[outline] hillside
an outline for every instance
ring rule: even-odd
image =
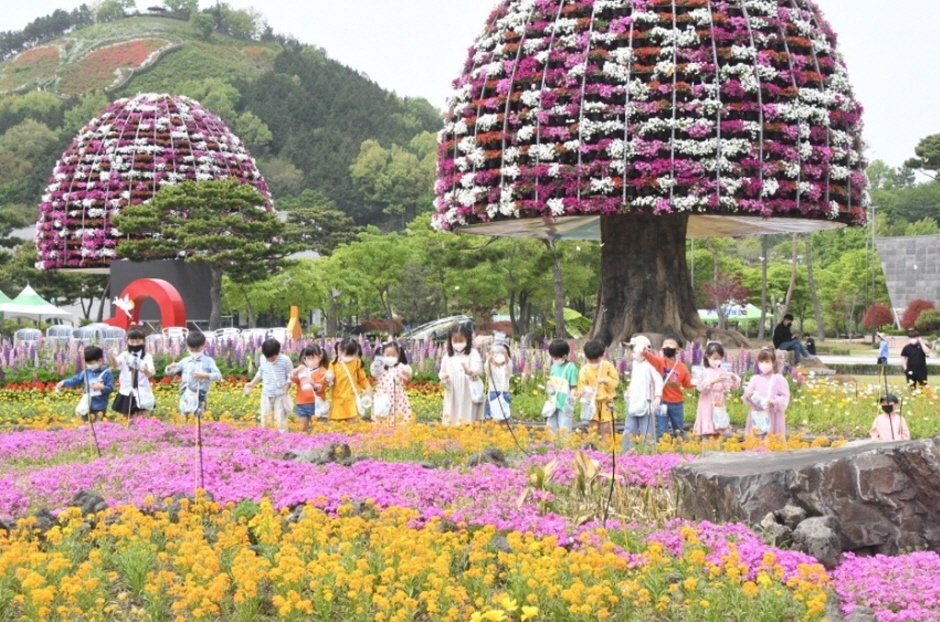
[[[268,33],[264,38],[234,38],[218,32],[199,33],[191,21],[155,16],[135,16],[77,28],[58,38],[32,46],[0,63],[0,205],[36,205],[57,157],[77,130],[111,100],[141,92],[163,92],[192,96],[226,122],[245,141],[271,184],[275,200],[294,207],[308,207],[310,196],[323,206],[335,206],[362,224],[389,225],[384,206],[364,197],[349,173],[364,141],[374,141],[384,148],[405,147],[419,134],[439,130],[439,114],[426,100],[399,98],[355,70],[331,60],[322,49]],[[23,148],[24,137],[32,147]]]

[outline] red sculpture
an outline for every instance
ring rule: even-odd
[[[140,310],[144,301],[149,298],[157,304],[160,311],[162,327],[186,327],[186,316],[185,305],[179,292],[173,285],[162,279],[143,278],[133,281],[126,287],[117,300],[123,302],[115,312],[114,317],[104,320],[107,324],[127,330],[132,323],[138,323]]]

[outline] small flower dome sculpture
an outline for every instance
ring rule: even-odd
[[[58,161],[40,204],[36,235],[39,268],[106,271],[115,256],[115,248],[122,234],[109,223],[125,206],[147,202],[165,185],[191,180],[219,180],[233,178],[252,185],[267,198],[267,209],[273,209],[267,185],[242,143],[220,119],[191,99],[182,96],[140,94],[134,97],[116,100],[80,131]]]

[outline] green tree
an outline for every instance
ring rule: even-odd
[[[100,90],[85,94],[80,98],[75,99],[73,104],[64,114],[63,122],[58,129],[59,138],[63,141],[70,141],[83,127],[104,110],[110,101]]]
[[[383,234],[374,227],[370,227],[360,234],[358,242],[340,246],[334,251],[332,261],[339,266],[347,281],[346,286],[353,280],[360,285],[363,295],[372,298],[384,312],[387,320],[391,325],[394,315],[391,303],[391,291],[402,282],[405,277],[403,269],[411,258],[411,251],[399,233]]]
[[[940,174],[940,134],[932,134],[921,139],[915,149],[916,157],[910,159],[905,162],[905,166],[912,169],[918,170],[934,179]]]
[[[281,212],[287,214],[287,220],[284,236],[286,241],[299,248],[313,250],[322,255],[330,255],[340,244],[349,244],[356,241],[361,230],[350,217],[336,208],[335,203],[320,193],[310,190],[304,190],[299,197],[282,200],[278,204]]]
[[[278,202],[279,209],[284,209],[281,201],[284,197],[295,196],[303,190],[304,173],[289,160],[279,157],[258,160],[258,166],[268,184],[272,194]]]
[[[198,11],[198,0],[164,0],[165,6],[171,11],[191,16]]]
[[[114,220],[114,225],[129,237],[118,245],[117,255],[136,261],[183,257],[184,261],[209,265],[211,272],[210,294],[212,307],[209,327],[212,331],[220,326],[222,303],[222,279],[224,274],[238,282],[249,282],[268,277],[281,267],[284,256],[291,251],[290,245],[274,243],[283,233],[284,226],[275,215],[263,208],[266,199],[252,186],[233,180],[192,182],[165,187],[148,203],[130,206]]]
[[[212,15],[205,13],[193,12],[190,17],[190,23],[193,29],[201,40],[206,41],[210,40],[215,29],[215,20]]]
[[[291,305],[296,305],[303,311],[323,307],[329,299],[329,290],[321,276],[317,260],[287,261],[283,269],[269,278],[255,281],[249,283],[236,281],[228,277],[224,279],[223,289],[228,309],[247,316],[249,326],[254,327],[259,314],[268,313],[278,317],[287,317]]]

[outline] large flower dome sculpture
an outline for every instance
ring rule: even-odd
[[[115,101],[80,131],[58,161],[41,203],[37,228],[38,267],[47,269],[106,270],[115,256],[115,248],[123,235],[109,223],[125,206],[147,202],[165,185],[192,180],[216,180],[232,178],[251,184],[268,199],[266,208],[273,209],[267,185],[242,143],[221,120],[192,99],[180,96],[141,94]]]
[[[864,222],[868,201],[861,135],[861,108],[852,93],[845,66],[836,49],[836,37],[812,0],[504,0],[494,11],[472,47],[462,75],[457,79],[440,140],[434,223],[437,228],[497,235],[598,239],[608,244],[618,214],[624,233],[662,216],[680,230],[683,256],[685,236],[801,231],[831,228]]]

